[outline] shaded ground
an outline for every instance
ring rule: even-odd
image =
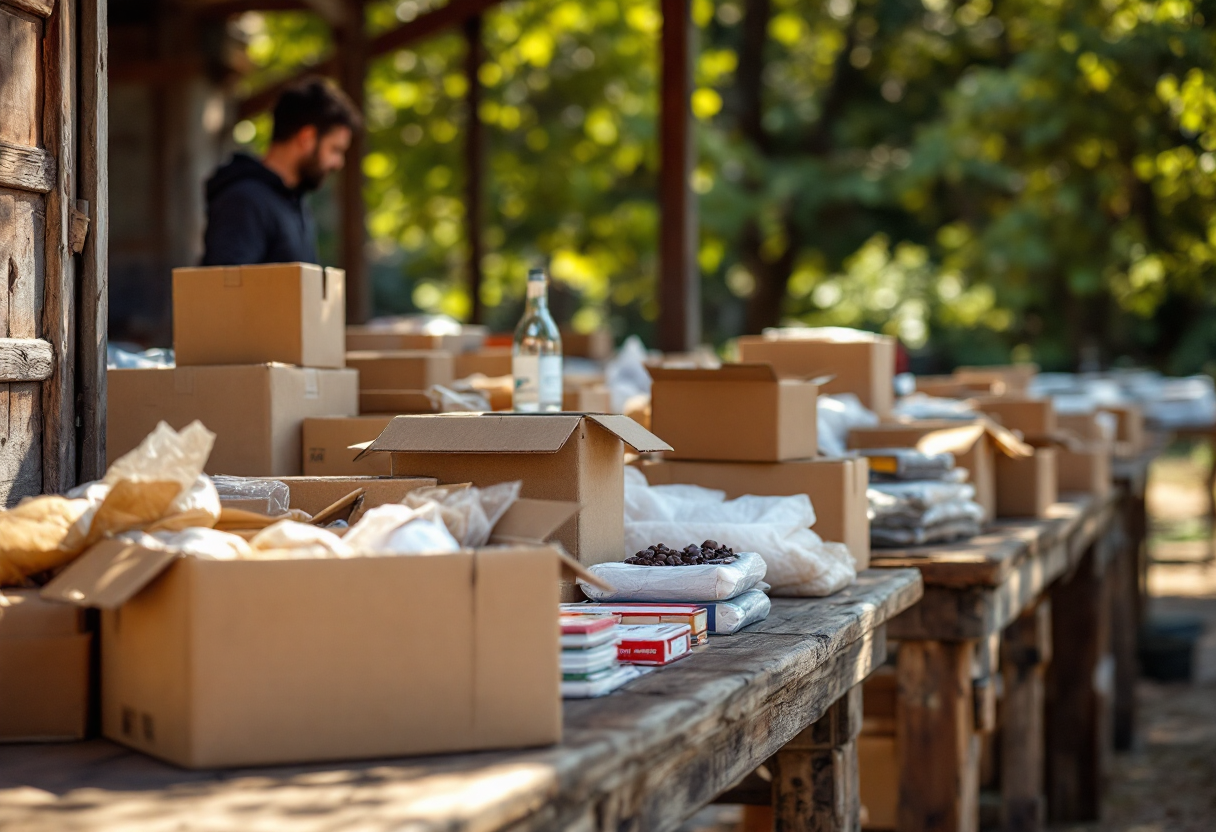
[[[1136,748],[1114,759],[1101,823],[1057,826],[1051,832],[1216,832],[1216,564],[1209,562],[1213,531],[1208,527],[1202,475],[1207,449],[1199,449],[1192,453],[1171,455],[1155,463],[1149,488],[1150,550],[1154,562],[1149,571],[1150,615],[1200,617],[1207,627],[1195,653],[1195,677],[1191,683],[1163,684],[1141,679],[1137,689],[1140,706]],[[686,823],[680,832],[726,832],[740,829],[741,810],[737,807],[710,807]]]

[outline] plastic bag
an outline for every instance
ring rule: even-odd
[[[761,589],[756,588],[724,601],[704,603],[708,613],[708,633],[719,635],[733,634],[750,625],[765,620],[771,611],[771,601]]]
[[[318,558],[343,558],[353,556],[352,546],[333,532],[320,527],[289,520],[282,520],[260,531],[250,541],[251,557],[276,557],[297,559]]]
[[[636,336],[629,336],[622,345],[616,356],[608,362],[605,368],[605,380],[610,392],[611,405],[613,413],[624,413],[627,400],[642,395],[649,397],[651,386],[651,378],[646,369],[647,352],[641,340]]]
[[[254,553],[249,543],[239,536],[209,528],[191,528],[182,531],[174,532],[163,531],[152,534],[137,533],[140,537],[139,542],[148,547],[148,539],[155,540],[158,545],[152,548],[165,548],[177,551],[184,555],[211,560],[228,560],[247,559],[253,557]]]
[[[448,531],[464,548],[475,548],[485,546],[494,527],[509,508],[517,501],[522,485],[521,481],[510,481],[482,488],[467,486],[444,486],[418,489],[407,493],[402,501],[404,505],[414,508],[422,508],[429,503],[437,504],[442,519]]]
[[[426,392],[426,396],[433,404],[437,412],[443,413],[452,412],[486,412],[492,410],[489,400],[485,394],[473,388],[465,389],[453,389],[446,386],[434,384]]]
[[[267,480],[219,475],[212,478],[222,506],[225,502],[239,501],[257,501],[261,510],[261,503],[265,502],[265,515],[274,516],[288,513],[290,506],[290,488],[286,483],[276,480]]]
[[[878,425],[879,417],[863,405],[855,394],[845,393],[833,395],[820,395],[817,400],[817,431],[819,450],[824,456],[837,457],[845,456],[848,452],[847,445],[848,432],[854,428]]]
[[[736,561],[731,564],[682,566],[644,566],[615,562],[596,564],[587,569],[616,589],[609,592],[579,580],[581,589],[592,601],[682,601],[697,603],[731,598],[752,589],[765,577],[766,567],[764,560],[755,552],[740,553]]]
[[[644,475],[633,467],[625,467],[625,551],[630,555],[655,543],[679,544],[683,541],[715,540],[737,551],[758,552],[767,565],[766,579],[774,588],[774,594],[816,596],[832,594],[851,583],[857,576],[851,555],[843,544],[823,542],[811,529],[816,517],[806,494],[778,497],[749,495],[727,501],[724,492],[690,485],[648,486]]]
[[[386,504],[367,511],[342,539],[358,555],[393,555],[445,553],[460,551],[460,545],[444,525],[438,503],[431,502],[424,507],[414,508],[398,504]]]

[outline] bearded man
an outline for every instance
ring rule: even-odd
[[[262,159],[238,152],[230,162],[218,169],[206,183],[207,219],[202,266],[298,262],[317,263],[316,228],[304,196],[320,187],[327,175],[342,168],[355,130],[361,127],[361,117],[351,102],[338,88],[322,79],[309,79],[284,91],[274,107],[271,143]]]

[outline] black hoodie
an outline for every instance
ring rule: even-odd
[[[202,266],[298,262],[317,263],[315,226],[308,207],[304,204],[301,191],[287,187],[279,176],[253,157],[238,152],[229,163],[219,168],[206,183],[207,219]]]

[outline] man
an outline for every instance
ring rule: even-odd
[[[320,79],[309,79],[283,92],[273,111],[273,131],[269,148],[261,160],[239,152],[228,164],[219,168],[206,184],[207,214],[203,266],[293,262],[317,263],[316,232],[312,216],[302,197],[320,187],[328,173],[341,169],[354,132],[361,127],[361,118],[348,98],[334,86]]]

